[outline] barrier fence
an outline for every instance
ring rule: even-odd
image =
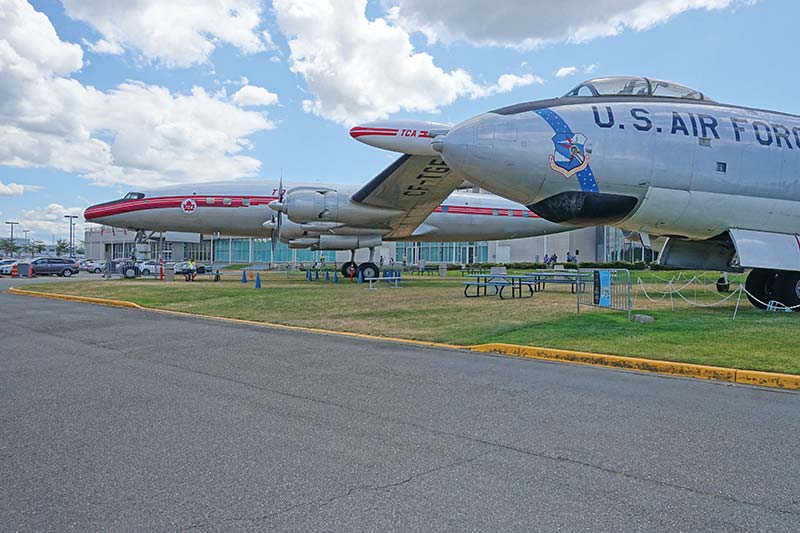
[[[630,271],[626,269],[599,269],[595,270],[578,270],[578,276],[579,282],[576,288],[576,300],[577,312],[580,313],[581,306],[595,307],[615,310],[626,312],[629,320],[631,319],[632,303],[631,276]]]

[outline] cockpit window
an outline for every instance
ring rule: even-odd
[[[654,79],[633,77],[609,77],[589,80],[584,82],[565,95],[565,97],[608,96],[632,96],[655,97],[691,99],[709,101],[707,97],[700,92],[678,84]]]
[[[126,200],[134,200],[143,199],[145,196],[145,194],[140,192],[129,192],[129,193],[125,195],[123,199]]]

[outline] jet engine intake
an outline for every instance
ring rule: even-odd
[[[614,223],[626,217],[638,202],[635,197],[613,194],[590,192],[569,191],[560,193],[528,206],[534,212],[551,222],[573,224],[579,226],[587,226]]]

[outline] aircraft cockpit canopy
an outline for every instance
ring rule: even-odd
[[[606,77],[593,79],[583,82],[564,96],[567,97],[590,97],[613,96],[629,96],[656,97],[712,101],[701,92],[688,87],[670,82],[641,77]]]
[[[128,192],[123,198],[123,200],[139,200],[144,198],[146,194],[139,192]]]

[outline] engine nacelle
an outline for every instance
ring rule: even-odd
[[[382,237],[373,235],[330,235],[324,234],[317,237],[302,237],[289,240],[288,244],[290,248],[311,248],[322,250],[353,250],[361,248],[367,248],[378,247],[382,245]]]
[[[374,207],[351,201],[350,196],[332,189],[304,187],[300,187],[287,191],[281,208],[288,218],[299,224],[309,224],[323,222],[335,222],[353,226],[374,226],[385,222],[389,218],[403,213],[396,210]]]
[[[379,148],[396,152],[414,155],[437,156],[438,154],[431,146],[431,142],[434,136],[445,133],[453,126],[449,124],[415,120],[407,120],[395,121],[389,120],[372,122],[353,127],[350,131],[351,137],[365,144]]]

